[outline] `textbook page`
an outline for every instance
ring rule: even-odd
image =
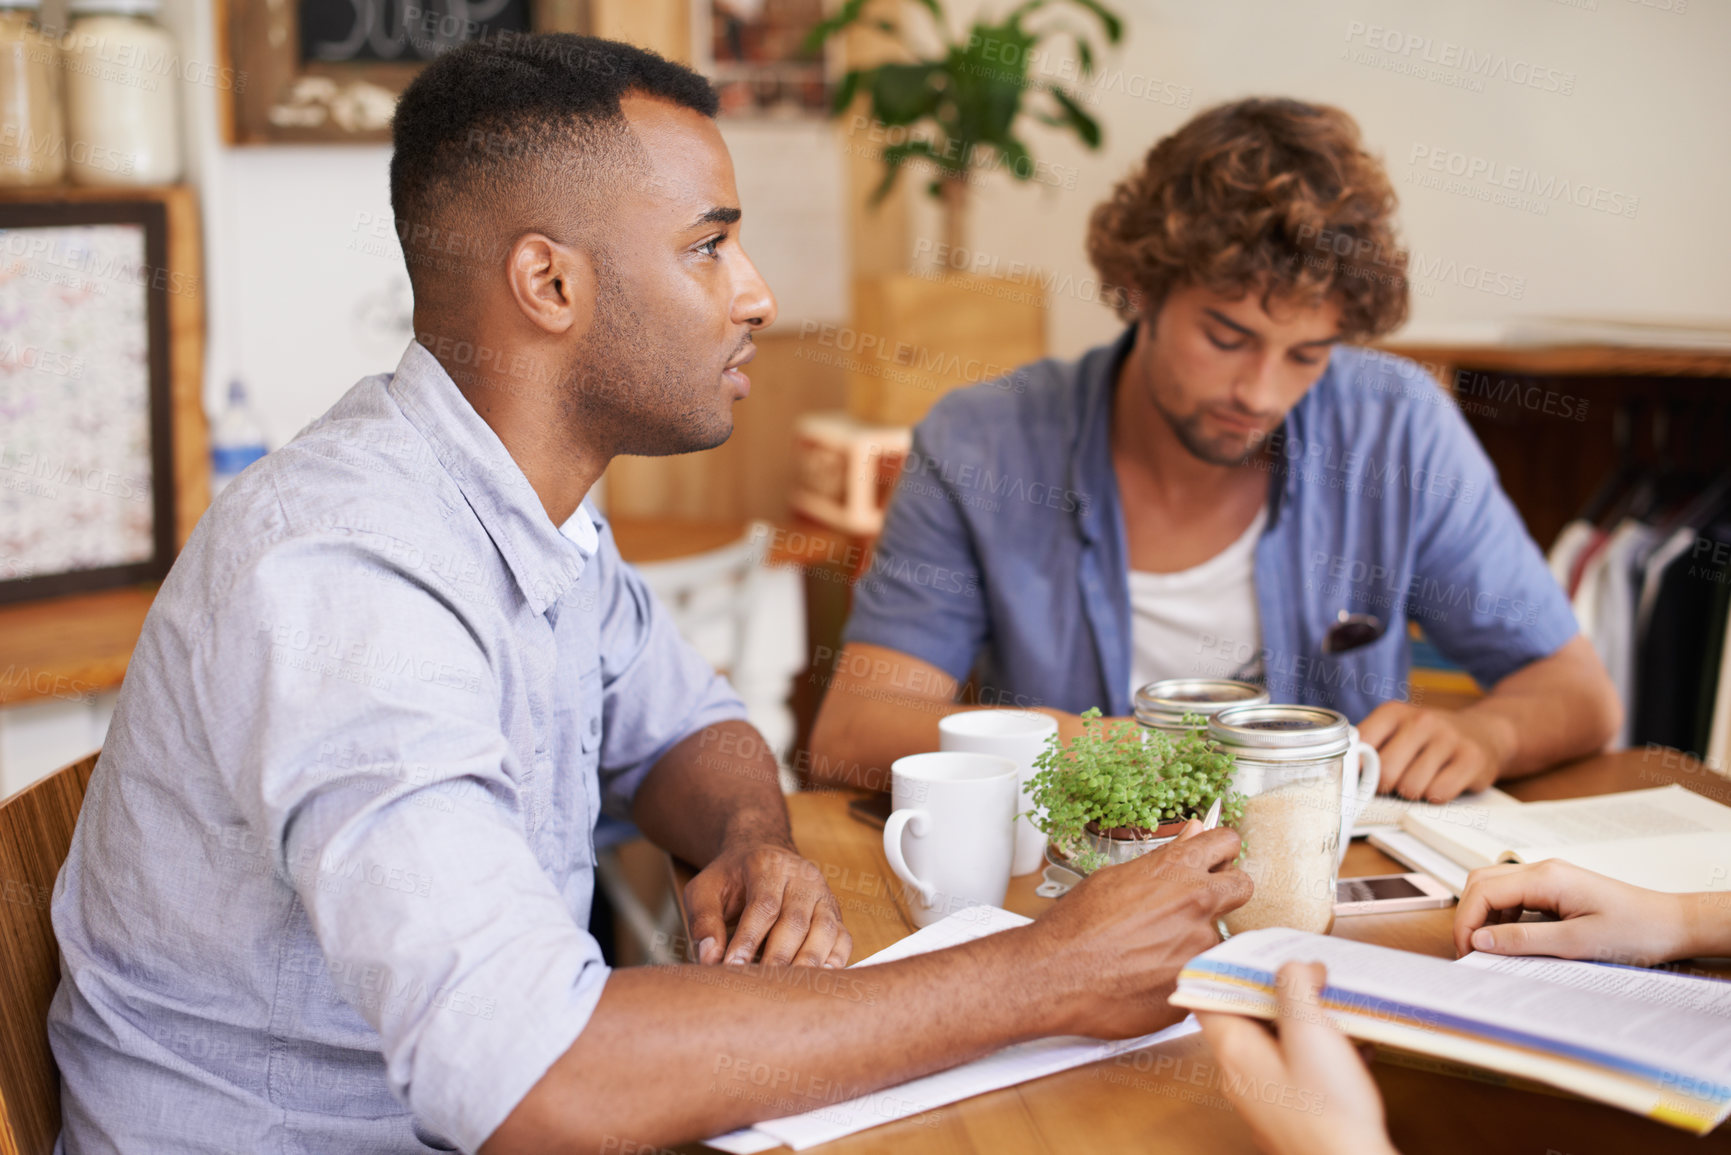
[[[1731,1019],[1617,994],[1473,966],[1352,941],[1282,929],[1266,929],[1239,934],[1191,961],[1181,974],[1173,1005],[1273,1017],[1275,972],[1286,961],[1321,961],[1329,968],[1324,1005],[1349,1035],[1539,1080],[1703,1134],[1731,1113]],[[1648,982],[1648,972],[1632,972],[1631,984]]]
[[[1667,893],[1688,893],[1725,890],[1725,902],[1731,902],[1731,833],[1698,832],[1657,836],[1575,846],[1529,848],[1521,853],[1521,861],[1534,862],[1555,857],[1629,884]]]
[[[1075,1037],[1056,1037],[1017,1044],[973,1062],[865,1095],[843,1098],[838,1087],[836,1100],[804,1113],[769,1120],[705,1141],[706,1145],[737,1155],[750,1155],[783,1144],[798,1151],[902,1118],[924,1115],[955,1102],[1194,1033],[1199,1029],[1192,1016],[1173,1026],[1142,1037],[1111,1042]],[[1033,920],[992,906],[966,908],[918,931],[850,967],[850,971],[953,946],[1028,923]],[[774,1086],[775,1074],[765,1071],[765,1085],[757,1085],[755,1071],[738,1080],[744,1093],[783,1096],[792,1105],[794,1098],[785,1086]],[[823,1101],[822,1091],[814,1087],[807,1091]]]
[[[1569,857],[1567,852],[1588,845],[1628,839],[1712,832],[1731,833],[1731,809],[1677,785],[1565,800],[1528,803],[1517,806],[1473,808],[1437,815],[1410,813],[1402,817],[1402,828],[1467,867],[1485,866],[1500,861],[1538,860],[1530,852],[1542,851],[1541,857]]]
[[[1731,981],[1665,970],[1543,957],[1505,956],[1474,951],[1463,957],[1454,965],[1554,983],[1589,992],[1679,1009],[1691,1014],[1731,1020]]]

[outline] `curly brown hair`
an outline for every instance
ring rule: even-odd
[[[1273,299],[1313,306],[1331,297],[1341,303],[1343,336],[1350,341],[1374,338],[1397,328],[1409,310],[1405,252],[1398,247],[1393,219],[1397,198],[1381,163],[1364,150],[1356,121],[1339,109],[1287,99],[1255,98],[1224,104],[1203,112],[1152,147],[1142,164],[1091,214],[1087,250],[1120,316],[1128,322],[1157,308],[1171,289],[1193,284],[1232,296],[1259,289],[1265,309]]]

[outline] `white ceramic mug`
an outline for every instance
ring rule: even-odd
[[[1380,758],[1376,749],[1360,739],[1358,728],[1349,726],[1348,731],[1350,745],[1344,757],[1342,780],[1342,819],[1339,850],[1340,858],[1343,862],[1356,820],[1375,794],[1380,780]]]
[[[907,905],[916,925],[924,927],[962,908],[984,904],[1001,906],[1007,893],[1014,842],[1013,818],[1019,794],[1017,765],[1009,758],[980,753],[936,752],[903,757],[892,764],[892,812],[884,828],[884,852],[893,873],[905,884]]]
[[[1033,809],[1033,801],[1028,792],[1029,782],[1034,773],[1033,762],[1046,747],[1049,738],[1057,733],[1057,721],[1053,716],[1031,711],[1003,709],[978,709],[951,714],[939,720],[940,750],[948,752],[973,752],[1007,757],[1017,764],[1019,789],[1018,814]],[[1016,819],[1016,838],[1011,870],[1013,876],[1034,873],[1044,865],[1045,835],[1028,816]]]

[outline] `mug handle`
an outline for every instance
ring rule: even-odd
[[[908,866],[901,846],[905,827],[916,837],[924,837],[930,824],[929,812],[918,809],[900,809],[891,814],[884,827],[883,844],[886,858],[893,873],[916,892],[924,905],[930,906],[937,900],[935,887],[918,879]]]
[[[1380,780],[1380,756],[1374,747],[1362,741],[1356,741],[1353,748],[1359,756],[1358,781],[1354,785],[1342,780],[1343,801],[1339,841],[1341,858],[1344,859],[1357,816],[1362,813],[1374,795]]]

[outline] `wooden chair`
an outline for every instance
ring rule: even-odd
[[[78,813],[98,756],[93,754],[62,769],[0,803],[0,1155],[48,1155],[60,1131],[59,1078],[45,1029],[48,1009],[60,978],[58,951],[51,924],[49,902],[58,871],[67,855]]]

